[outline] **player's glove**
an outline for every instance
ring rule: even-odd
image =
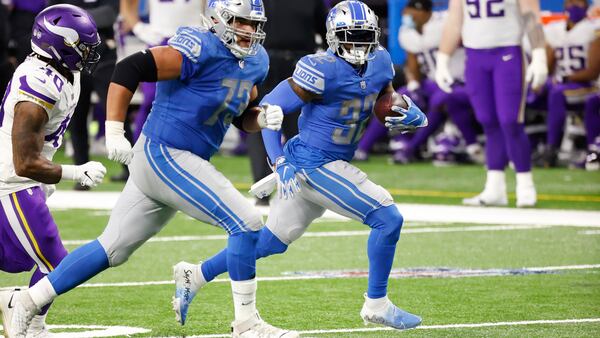
[[[136,37],[137,37],[145,43],[151,46],[160,45],[165,38],[160,32],[155,32],[149,24],[141,22],[137,22],[134,26],[132,30]]]
[[[546,81],[548,76],[548,72],[547,59],[546,52],[544,48],[537,48],[532,50],[532,54],[531,62],[527,68],[526,73],[526,81],[531,84],[531,88],[535,90],[539,89]]]
[[[108,154],[108,158],[123,164],[128,165],[133,157],[133,151],[130,142],[125,138],[124,123],[117,121],[107,121],[105,123],[105,128],[106,146]]]
[[[106,169],[100,162],[91,161],[81,165],[62,165],[62,178],[72,180],[78,182],[83,186],[94,187],[101,183],[105,174],[106,174]]]
[[[393,105],[390,109],[401,116],[387,116],[385,119],[385,125],[388,129],[393,131],[408,132],[414,131],[418,128],[428,126],[428,121],[426,115],[416,106],[408,96],[402,94],[402,97],[406,102],[409,108],[405,109],[399,106]]]
[[[258,124],[261,129],[268,129],[276,131],[280,130],[284,115],[282,110],[280,106],[267,104],[263,104],[261,108],[261,112],[258,114],[257,119]]]
[[[284,199],[293,198],[295,194],[299,193],[301,188],[299,183],[296,177],[296,167],[292,164],[287,161],[285,157],[281,156],[275,161],[275,165],[274,170],[277,174],[278,178],[277,182],[279,194],[279,197]]]
[[[437,55],[435,76],[435,80],[439,88],[448,93],[452,92],[451,84],[453,84],[454,80],[450,72],[449,66],[450,56],[447,54],[438,51]]]

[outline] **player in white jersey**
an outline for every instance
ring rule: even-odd
[[[600,74],[600,19],[587,18],[588,4],[586,0],[566,0],[564,4],[564,10],[568,20],[550,23],[545,28],[545,35],[553,53],[550,53],[549,63],[554,69],[552,82],[549,86],[548,95],[547,137],[546,148],[540,165],[547,167],[554,167],[557,163],[557,150],[560,146],[562,139],[568,105],[591,105],[591,101],[586,103],[587,96],[596,93],[595,82]],[[588,135],[588,145],[594,144],[595,135]],[[586,112],[592,108],[585,107]]]
[[[150,47],[161,45],[166,45],[167,40],[171,37],[175,35],[177,28],[184,26],[189,26],[196,27],[205,25],[203,14],[206,4],[206,0],[173,0],[169,1],[159,0],[146,0],[149,13],[149,18],[148,23],[141,22],[138,13],[138,8],[139,0],[121,0],[120,7],[120,13],[123,19],[124,27],[126,31],[131,30],[136,36]],[[136,141],[139,136],[145,121],[146,121],[155,97],[156,87],[156,83],[151,83],[145,82],[140,84],[140,88],[143,94],[143,101],[140,106],[133,122],[133,136]]]
[[[85,11],[72,5],[55,5],[47,8],[38,14],[34,23],[31,43],[33,52],[16,70],[3,98],[0,108],[0,206],[0,270],[12,273],[28,271],[37,266],[30,282],[31,286],[55,268],[67,253],[61,242],[57,227],[46,205],[46,198],[54,190],[53,185],[63,179],[74,180],[86,186],[94,186],[101,182],[106,170],[99,162],[89,162],[80,166],[56,164],[52,162],[53,156],[62,143],[63,135],[74,112],[80,93],[80,71],[89,71],[99,60],[99,55],[94,51],[100,40],[93,18]],[[0,292],[0,309],[3,315],[4,334],[12,338],[11,326],[13,290]],[[45,337],[48,333],[44,323],[49,304],[33,320],[26,337]]]
[[[487,179],[483,192],[475,197],[462,200],[465,205],[508,205],[504,171],[510,160],[513,164],[517,175],[517,207],[530,207],[536,204],[537,196],[531,172],[531,158],[529,141],[524,129],[524,106],[526,94],[526,82],[531,82],[533,89],[538,88],[545,83],[548,72],[543,28],[539,20],[539,2],[535,0],[449,0],[449,15],[444,29],[437,59],[436,81],[441,88],[449,92],[453,79],[448,67],[450,56],[458,46],[461,39],[466,51],[465,81],[470,100],[477,118],[482,125],[486,136],[486,153]],[[525,74],[525,61],[521,44],[525,32],[532,47],[532,60]]]

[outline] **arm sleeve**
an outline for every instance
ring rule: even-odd
[[[288,114],[297,111],[305,104],[297,94],[292,89],[287,79],[281,82],[269,93],[261,100],[260,105],[267,104],[280,106],[284,114]],[[283,156],[283,148],[281,142],[281,131],[274,131],[267,129],[263,129],[261,132],[266,149],[271,163],[275,163],[276,158]]]
[[[183,57],[180,80],[184,81],[188,80],[201,70],[203,63],[207,56],[205,50],[203,54],[203,47],[202,30],[198,28],[186,27],[180,27],[177,31],[176,35],[172,37],[168,40],[168,45],[179,51]]]
[[[40,69],[30,74],[19,77],[19,88],[17,96],[17,102],[22,101],[26,101],[34,103],[42,107],[50,117],[50,113],[54,106],[58,100],[65,81],[62,77],[54,76],[54,73],[50,76]]]

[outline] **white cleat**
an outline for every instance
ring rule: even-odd
[[[12,331],[11,324],[14,307],[14,303],[13,299],[14,295],[19,289],[11,290],[0,291],[0,312],[2,313],[3,327],[3,332],[5,337],[11,337],[14,335],[11,335]]]
[[[172,299],[172,305],[176,315],[176,320],[182,325],[184,325],[186,320],[189,306],[198,291],[206,282],[201,274],[200,265],[184,262],[183,261],[178,263],[173,267],[175,284],[176,288],[175,295]]]
[[[484,192],[471,198],[466,198],[462,200],[463,205],[472,206],[508,206],[508,201],[506,193],[488,193]]]
[[[516,206],[520,208],[524,208],[535,207],[537,200],[537,195],[534,185],[524,187],[517,187],[516,194]]]
[[[46,315],[36,315],[32,320],[27,331],[26,338],[49,338],[54,336],[48,329],[45,322]]]
[[[382,309],[374,310],[367,306],[366,300],[360,312],[360,315],[366,325],[373,324],[383,325],[400,330],[412,329],[420,325],[422,321],[421,317],[415,315],[403,310],[396,306],[388,299],[386,299],[386,304]]]
[[[262,320],[259,314],[256,313],[249,318],[241,322],[235,321],[232,324],[232,338],[295,338],[300,337],[299,332],[281,329],[271,325]]]
[[[34,303],[27,290],[23,291],[18,291],[14,292],[9,303],[9,307],[12,306],[12,317],[10,320],[10,338],[26,338],[29,326],[34,316],[38,314],[40,310]]]

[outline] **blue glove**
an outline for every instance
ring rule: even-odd
[[[403,132],[401,133],[411,132],[417,129],[428,125],[428,121],[426,116],[413,102],[407,95],[401,95],[408,105],[408,110],[396,105],[390,107],[392,111],[396,112],[401,116],[389,116],[385,118],[385,126],[390,130]]]
[[[279,193],[279,197],[284,199],[293,198],[295,194],[299,193],[301,188],[299,183],[296,177],[296,167],[287,161],[285,157],[281,156],[275,160],[275,171],[278,177],[277,180],[278,189]]]

